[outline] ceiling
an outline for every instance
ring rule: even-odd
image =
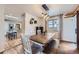
[[[49,9],[49,11],[48,12],[44,10],[41,6],[41,4],[8,4],[6,5],[5,6],[5,14],[10,15],[17,16],[21,16],[23,13],[27,12],[35,16],[42,17],[42,13],[48,13],[48,15],[52,16],[60,14],[64,14],[74,11],[74,9],[76,9],[78,5],[76,4],[47,4],[47,5]]]

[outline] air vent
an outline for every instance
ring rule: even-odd
[[[43,7],[45,11],[48,11],[49,9],[46,4],[43,4],[42,7]]]

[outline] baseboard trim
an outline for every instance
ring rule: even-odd
[[[71,43],[77,44],[78,43],[74,42],[64,40],[60,40],[60,42],[64,42]]]

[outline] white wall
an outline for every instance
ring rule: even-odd
[[[4,5],[0,5],[0,51],[4,49],[5,43],[5,39],[6,41],[5,36],[6,30],[4,18]]]
[[[9,24],[14,24],[15,27],[16,24],[20,24],[20,26],[22,26],[21,22],[22,24],[22,21],[13,21],[15,22],[11,21],[5,21],[6,26],[5,24],[6,28],[6,32],[10,31],[9,30]]]
[[[76,35],[75,31],[76,27],[76,15],[75,17],[65,18],[63,20],[63,35],[62,33],[63,40],[67,41],[76,42]]]
[[[36,27],[37,26],[39,25],[37,24],[30,24],[30,19],[33,18],[35,19],[33,20],[38,20],[38,18],[28,13],[26,13],[25,16],[25,35],[35,35],[36,33],[35,29]],[[37,22],[38,24],[38,21]]]
[[[44,29],[43,31],[45,31],[45,20],[44,18],[38,18],[38,26],[42,26]]]

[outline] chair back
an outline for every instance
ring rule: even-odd
[[[30,54],[32,54],[31,46],[30,42],[29,37],[27,34],[26,36],[22,36],[22,39],[21,39],[24,47],[25,53]]]

